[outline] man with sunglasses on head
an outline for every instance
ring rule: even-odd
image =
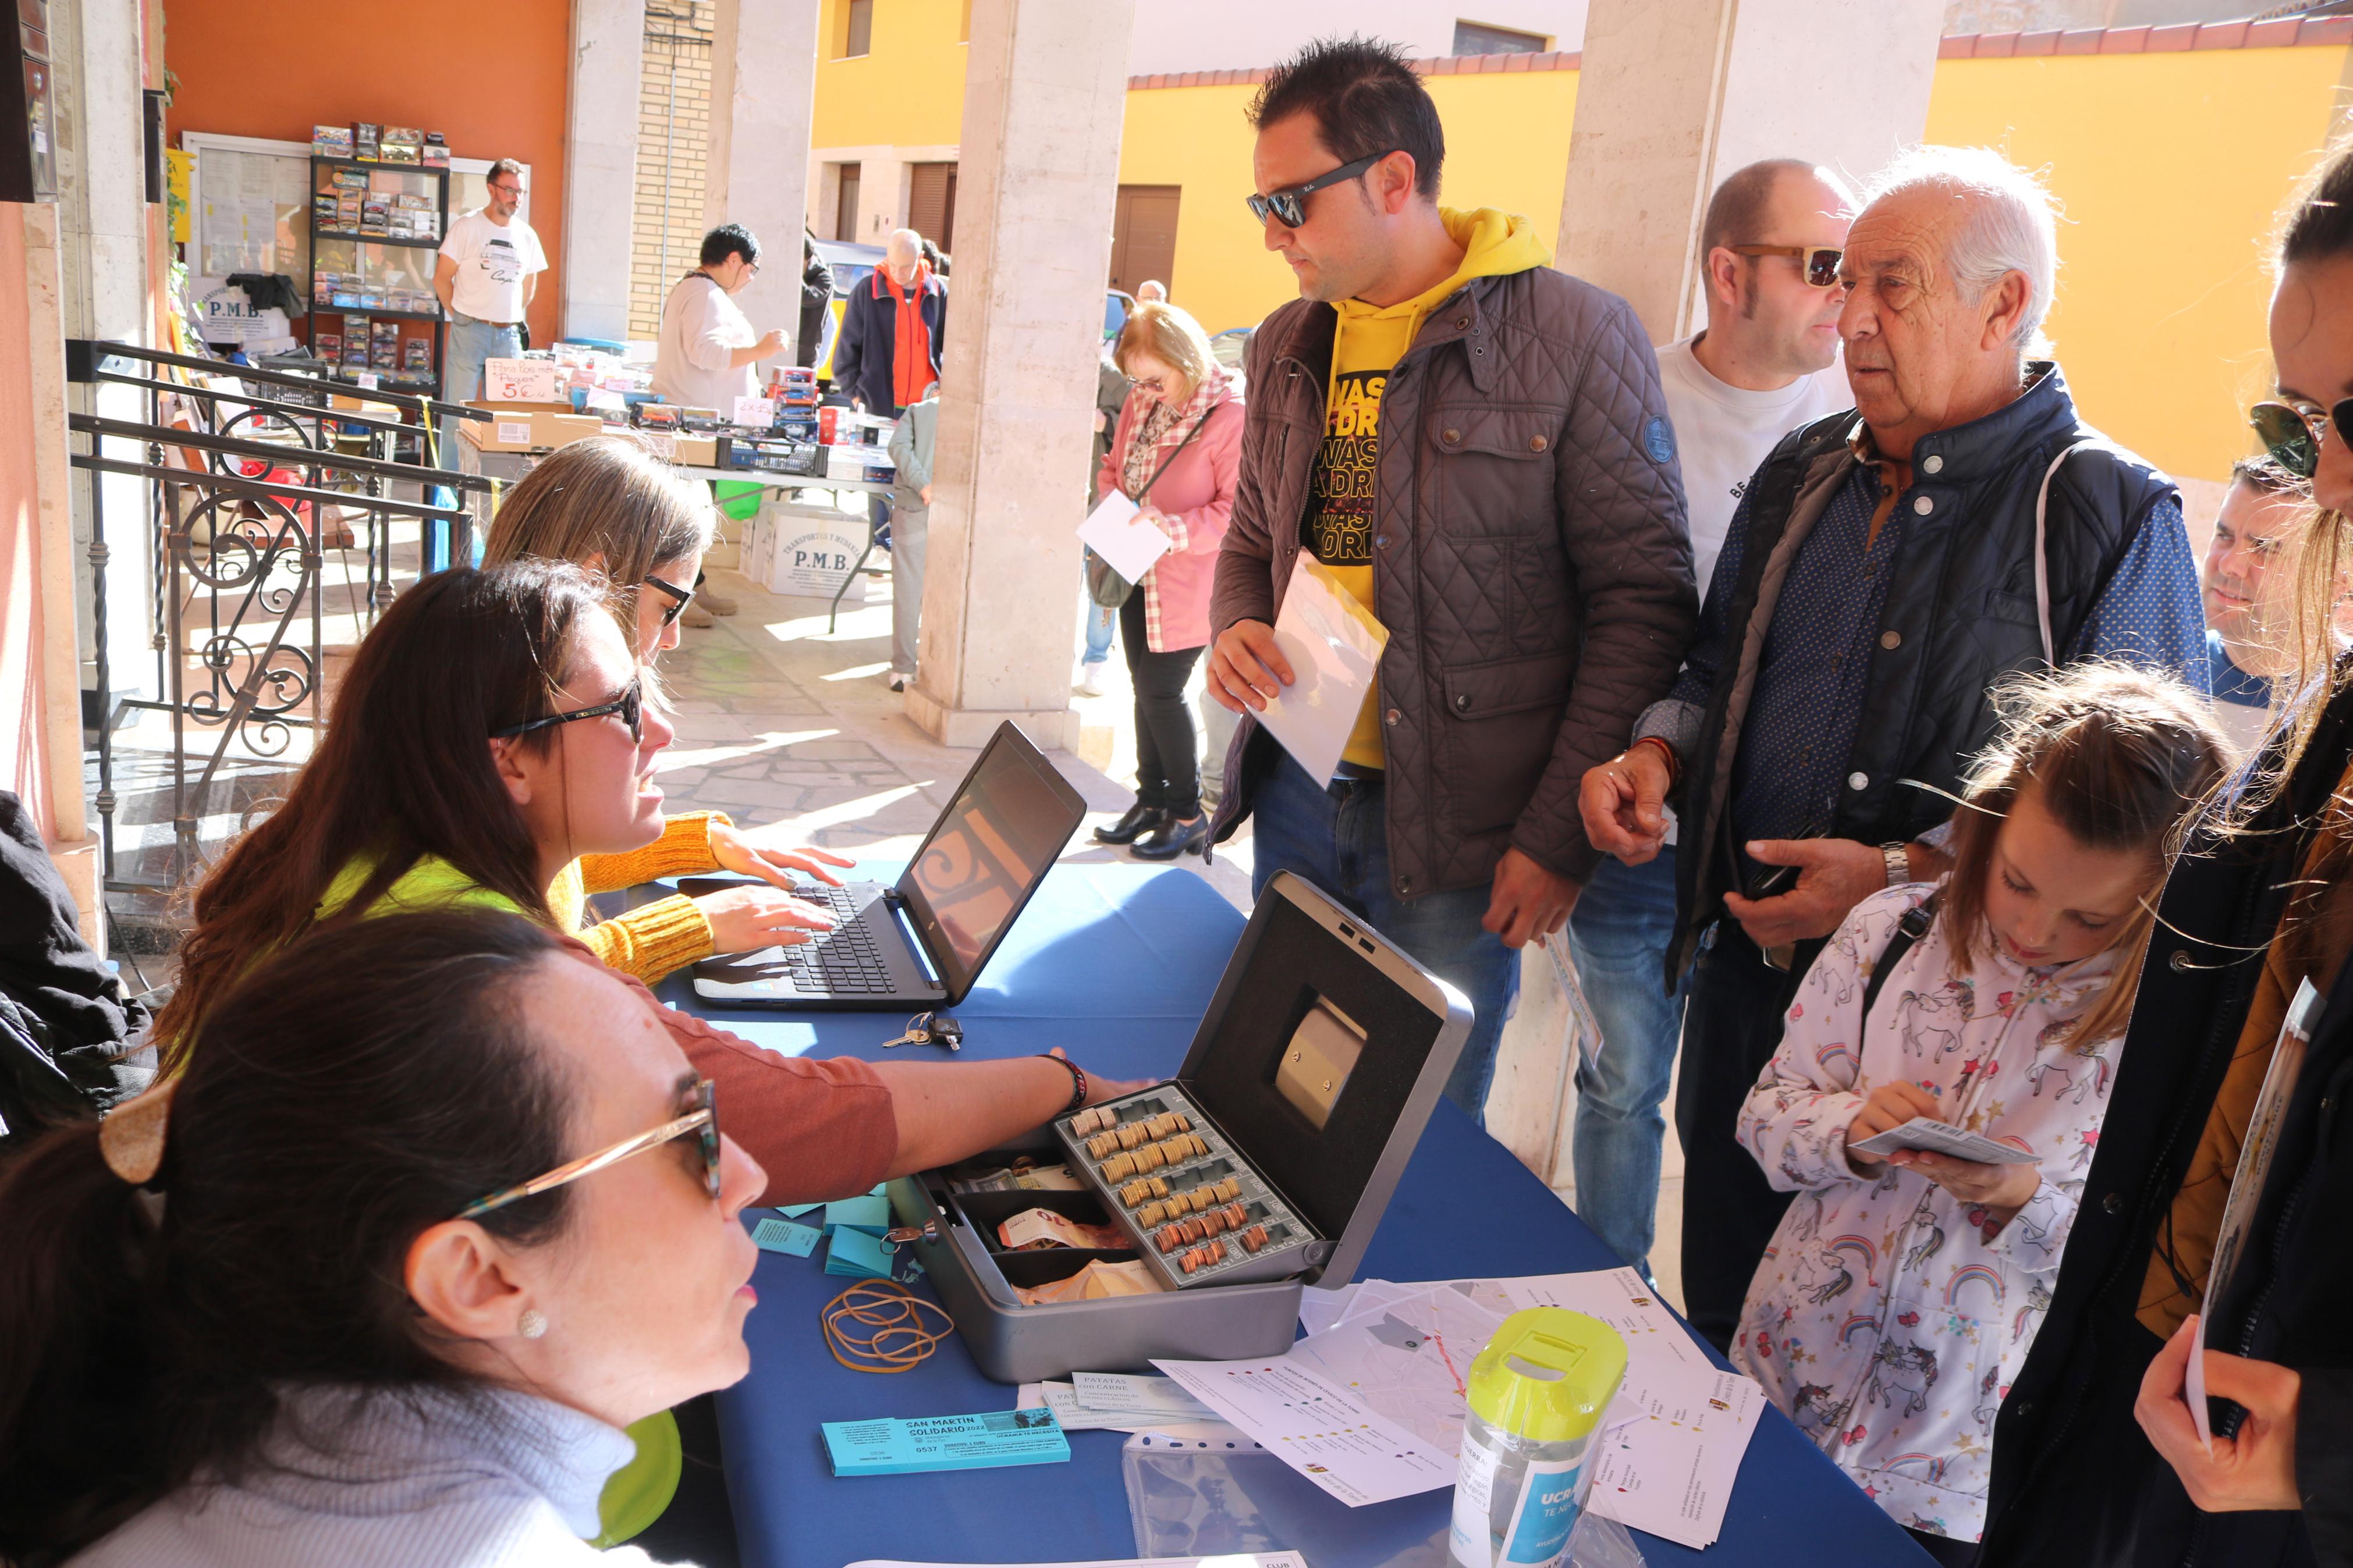
[[[1244,718],[1230,749],[1212,841],[1254,815],[1254,882],[1288,868],[1328,889],[1471,999],[1475,1020],[1447,1092],[1474,1116],[1482,1112],[1524,945],[1558,932],[1597,859],[1576,806],[1582,773],[1622,746],[1641,707],[1666,691],[1692,629],[1696,603],[1673,439],[1651,345],[1625,301],[1554,269],[1525,217],[1438,205],[1443,132],[1423,82],[1395,46],[1354,38],[1316,42],[1274,70],[1252,104],[1254,195],[1265,244],[1293,267],[1303,298],[1274,311],[1254,333],[1245,357],[1250,391],[1233,517],[1217,564],[1209,695]],[[1312,777],[1250,718],[1294,678],[1271,630],[1303,554],[1314,557],[1388,629],[1384,656],[1335,777]]]
[[[1719,184],[1704,215],[1700,248],[1708,307],[1706,328],[1658,352],[1661,377],[1684,481],[1695,576],[1704,594],[1749,477],[1786,433],[1852,405],[1839,360],[1837,270],[1856,198],[1833,173],[1799,159],[1772,159],[1738,169]],[[1664,989],[1660,981],[1675,926],[1675,844],[1672,825],[1657,858],[1637,866],[1605,858],[1582,892],[1568,927],[1571,956],[1600,1034],[1577,1068],[1577,1110],[1571,1144],[1579,1211],[1615,1252],[1648,1274],[1662,1159],[1663,1105],[1683,1027],[1683,988]]]
[[[2197,573],[2172,481],[2081,423],[2056,363],[2035,357],[2056,274],[2054,212],[2037,180],[1989,150],[1920,147],[1895,161],[1851,228],[1838,273],[1846,374],[1857,406],[1790,433],[1749,479],[1710,583],[1695,646],[1672,694],[1643,715],[1633,747],[1587,776],[1584,817],[1594,842],[1632,866],[1658,853],[1670,800],[1679,812],[1677,925],[1663,984],[1690,981],[1675,1119],[1687,1165],[1681,1250],[1687,1315],[1720,1348],[1729,1343],[1752,1275],[1788,1204],[1735,1139],[1735,1119],[1780,1039],[1782,1014],[1817,953],[1855,905],[1883,889],[1934,879],[1945,861],[1931,842],[1998,718],[1988,689],[2008,674],[2094,657],[2165,669],[2204,692],[2208,668]]]

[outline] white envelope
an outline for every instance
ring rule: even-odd
[[[1141,509],[1117,489],[1107,493],[1078,530],[1081,540],[1130,584],[1138,583],[1171,545],[1167,536],[1152,523],[1136,521]]]
[[[1312,779],[1329,779],[1336,769],[1366,697],[1373,689],[1378,664],[1388,633],[1321,562],[1303,553],[1293,572],[1273,628],[1276,644],[1295,679],[1258,713],[1259,722],[1280,741]]]

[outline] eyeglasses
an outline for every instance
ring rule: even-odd
[[[1400,150],[1393,149],[1347,163],[1313,180],[1263,195],[1253,194],[1246,198],[1248,205],[1261,224],[1271,217],[1295,230],[1305,223],[1304,198],[1317,191],[1358,177],[1378,162]]]
[[[2353,399],[2346,399],[2325,410],[2316,405],[2271,401],[2255,404],[2249,411],[2249,422],[2273,459],[2298,479],[2311,479],[2317,471],[2320,447],[2332,426],[2340,440],[2353,428]]]
[[[509,184],[486,184],[486,190],[508,199],[519,199],[522,193],[520,185]]]
[[[642,585],[655,589],[670,601],[663,610],[660,625],[665,630],[676,621],[691,602],[694,589],[682,589],[657,576],[649,575]],[[697,582],[698,587],[702,580],[699,574]]]
[[[617,714],[628,727],[634,742],[643,742],[642,676],[632,679],[615,700],[596,706],[549,715],[491,731],[491,738],[508,738],[570,722]]]
[[[677,1084],[680,1115],[668,1122],[553,1170],[519,1185],[500,1191],[467,1205],[455,1217],[467,1220],[565,1184],[693,1131],[699,1133],[704,1187],[714,1202],[722,1198],[721,1152],[712,1081],[689,1072]]]
[[[1752,257],[1783,256],[1799,259],[1806,282],[1818,289],[1832,289],[1838,282],[1842,253],[1841,248],[1757,245],[1737,245],[1725,247],[1738,255]]]

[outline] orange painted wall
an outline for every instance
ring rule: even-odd
[[[166,121],[169,138],[185,130],[308,142],[314,124],[372,121],[440,131],[458,157],[520,159],[532,168],[531,222],[550,260],[528,314],[534,342],[554,342],[562,306],[562,226],[571,7],[567,0],[501,0],[451,8],[370,5],[348,0],[164,0],[165,61],[179,81]]]

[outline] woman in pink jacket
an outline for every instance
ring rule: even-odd
[[[1139,517],[1162,530],[1170,544],[1121,606],[1122,641],[1134,690],[1139,777],[1136,804],[1114,824],[1096,830],[1097,839],[1126,846],[1141,859],[1173,859],[1202,846],[1208,826],[1200,803],[1196,733],[1185,689],[1209,637],[1208,608],[1216,562],[1235,496],[1244,414],[1240,386],[1213,358],[1206,333],[1189,314],[1166,302],[1138,305],[1120,335],[1113,358],[1134,384],[1098,479],[1102,494],[1116,489],[1140,503]]]

